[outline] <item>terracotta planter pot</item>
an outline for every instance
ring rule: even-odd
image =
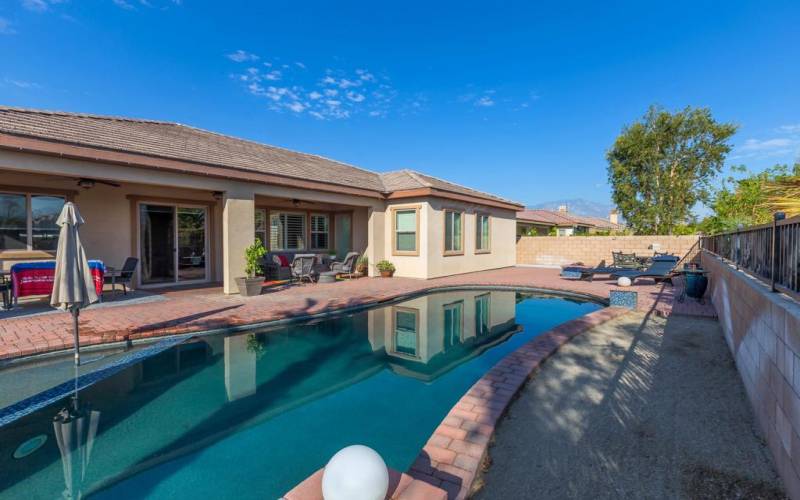
[[[263,277],[245,278],[247,277],[240,277],[235,279],[240,295],[248,297],[253,296],[260,295],[263,282]]]
[[[380,276],[383,278],[390,278],[393,276],[394,272],[395,271],[380,271]]]

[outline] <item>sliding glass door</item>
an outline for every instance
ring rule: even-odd
[[[206,281],[208,276],[206,253],[208,248],[207,223],[207,209],[203,207],[195,207],[142,203],[139,207],[139,246],[141,266],[141,284],[151,285]]]

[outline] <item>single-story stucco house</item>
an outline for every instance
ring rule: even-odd
[[[0,107],[0,266],[6,269],[17,262],[54,258],[57,234],[54,222],[65,199],[75,201],[87,222],[80,234],[88,255],[118,268],[129,255],[141,259],[136,278],[139,287],[222,281],[226,293],[236,292],[235,278],[244,275],[244,249],[259,237],[269,249],[344,254],[352,249],[368,256],[372,275],[375,263],[385,258],[395,264],[398,276],[424,279],[515,265],[516,212],[524,208],[518,203],[413,171],[377,173],[318,156],[244,140],[170,122]]]

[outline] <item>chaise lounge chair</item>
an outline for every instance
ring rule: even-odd
[[[645,271],[618,271],[610,274],[612,278],[627,277],[631,280],[632,285],[637,278],[653,278],[657,283],[666,281],[672,284],[671,278],[673,272],[679,261],[679,257],[662,255],[654,257],[651,265]]]

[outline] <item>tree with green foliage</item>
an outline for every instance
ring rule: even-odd
[[[612,198],[630,228],[637,234],[674,234],[677,228],[692,223],[692,208],[697,202],[709,202],[712,182],[722,168],[726,155],[732,148],[728,141],[738,128],[733,124],[721,123],[714,120],[709,109],[688,107],[674,114],[656,106],[651,106],[642,120],[625,127],[607,154],[609,181],[613,188]]]
[[[776,165],[759,173],[751,173],[743,166],[732,167],[732,174],[723,183],[721,188],[714,193],[711,207],[713,214],[705,218],[700,224],[700,228],[704,233],[711,234],[733,230],[740,226],[749,226],[771,222],[773,210],[768,202],[768,186],[785,181],[791,177],[790,168],[786,165]],[[795,164],[794,173],[800,173],[800,164]]]

